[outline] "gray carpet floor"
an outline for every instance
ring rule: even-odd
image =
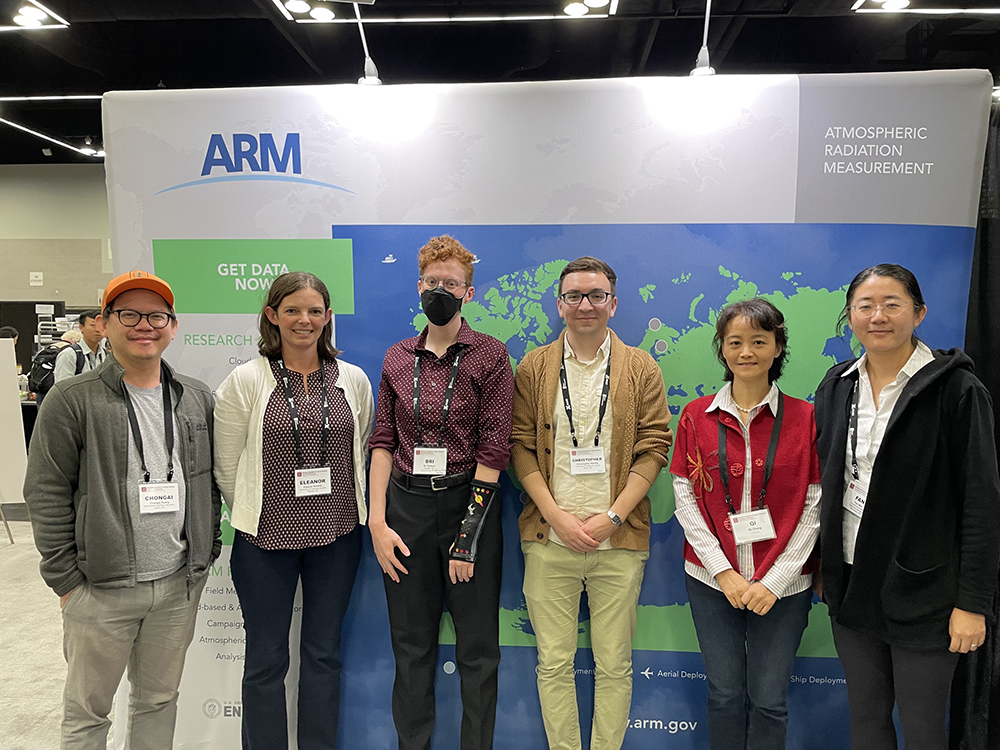
[[[59,745],[59,725],[61,714],[61,698],[66,669],[62,653],[62,630],[58,599],[43,582],[38,571],[39,556],[32,541],[30,524],[11,520],[11,515],[7,514],[15,544],[9,544],[6,533],[0,528],[0,659],[2,665],[0,684],[0,745],[6,750],[55,750]]]

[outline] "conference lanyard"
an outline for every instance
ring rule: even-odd
[[[850,414],[850,431],[851,449],[852,475],[855,480],[860,480],[859,466],[856,455],[857,452],[859,416],[858,418],[860,391],[859,386],[860,379],[855,383]]]
[[[764,500],[766,493],[766,488],[773,470],[778,442],[783,419],[783,394],[778,390],[778,406],[771,432],[768,450],[765,465],[763,482],[758,499],[758,510],[764,510]],[[728,467],[726,437],[726,428],[720,414],[718,421],[718,441],[719,471],[727,505],[732,515],[737,515],[729,490],[728,481]],[[749,424],[747,429],[749,437]]]
[[[174,429],[172,409],[172,401],[169,380],[161,374],[161,383],[163,403],[164,429],[167,459],[167,471],[166,482],[172,482],[174,472],[173,459],[174,437]],[[140,461],[145,483],[150,483],[150,474],[145,461],[143,441],[136,413],[127,388],[123,383],[123,390],[129,424]]]
[[[445,424],[450,412],[451,403],[461,360],[465,351],[464,345],[461,345],[455,356],[444,395],[440,425],[438,433],[438,439],[436,445],[440,446],[444,434]],[[423,444],[421,431],[419,401],[420,397],[419,383],[420,379],[420,355],[416,354],[414,360],[413,385],[413,392],[412,396],[417,444]]]
[[[560,372],[560,381],[565,411],[568,419],[570,432],[574,448],[579,447],[573,420],[573,415],[564,355],[562,361]],[[609,353],[607,366],[605,371],[599,407],[599,417],[593,445],[598,447],[603,422],[606,412],[610,388],[610,381],[611,359]]]
[[[289,375],[282,358],[278,356],[277,361],[284,394],[291,419],[297,468],[301,469],[305,468],[299,415],[290,386]],[[320,364],[320,376],[322,396],[322,411],[321,466],[327,466],[328,446],[331,429],[330,410],[325,382],[325,361],[321,359]],[[308,377],[303,373],[303,381]]]

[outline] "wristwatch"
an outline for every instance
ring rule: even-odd
[[[607,515],[617,528],[622,526],[622,521],[620,517],[613,510],[609,509],[607,512]]]

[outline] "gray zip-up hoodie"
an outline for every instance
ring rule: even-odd
[[[99,368],[55,384],[39,413],[30,444],[24,493],[29,508],[36,545],[42,556],[41,575],[59,597],[83,583],[105,588],[133,587],[137,581],[134,542],[126,485],[129,429],[124,397],[123,369],[111,356]],[[221,496],[212,474],[214,400],[210,389],[200,381],[177,375],[164,363],[162,376],[171,389],[179,431],[176,437],[185,482],[186,504],[187,577],[189,586],[204,575],[221,550]]]

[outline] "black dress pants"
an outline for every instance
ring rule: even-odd
[[[456,634],[456,659],[460,676],[463,708],[460,750],[492,750],[499,660],[499,605],[502,553],[499,493],[485,519],[472,580],[452,584],[449,577],[449,549],[456,536],[470,500],[470,486],[466,484],[440,491],[405,489],[391,479],[387,494],[386,521],[410,550],[410,557],[396,553],[409,574],[400,574],[399,584],[384,576],[393,649],[396,665],[392,707],[400,750],[429,750],[435,715],[434,685],[440,622],[445,603],[452,616]]]
[[[834,619],[832,623],[835,644],[847,681],[848,700],[851,713],[851,750],[897,750],[897,740],[892,715],[894,705],[898,708],[906,750],[947,750],[947,709],[953,675],[958,662],[959,654],[949,652],[946,646],[934,651],[918,651],[887,644],[867,634],[844,627]]]

